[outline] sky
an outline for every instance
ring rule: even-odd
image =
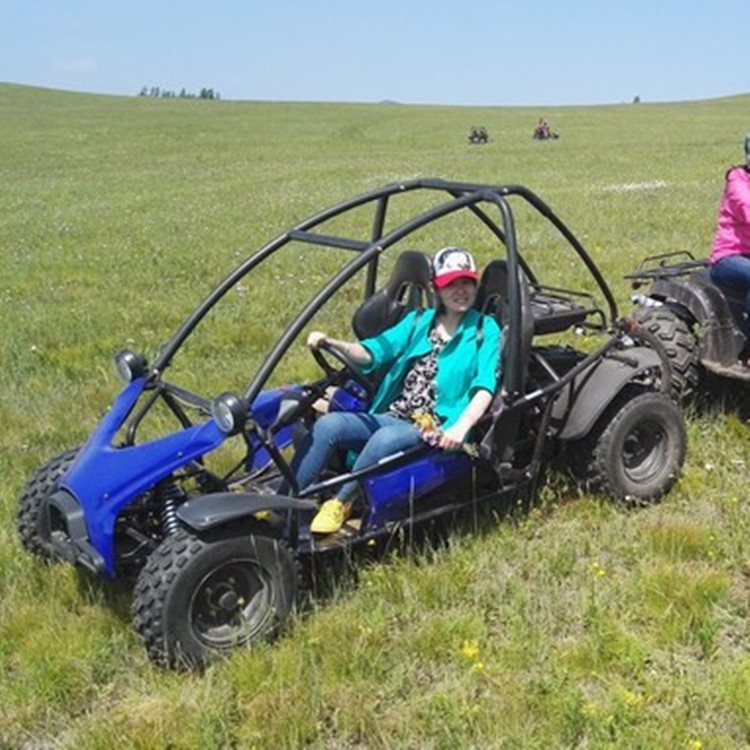
[[[748,0],[389,0],[0,0],[0,81],[73,91],[132,96],[145,88],[197,93],[206,87],[231,100],[374,102],[478,106],[583,105],[631,102],[636,96],[643,102],[696,100],[750,93],[750,66],[747,59]]]

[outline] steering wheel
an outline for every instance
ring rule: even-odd
[[[365,390],[366,394],[370,399],[374,395],[375,387],[372,381],[363,371],[359,365],[355,362],[343,351],[329,342],[324,340],[318,347],[311,350],[315,360],[327,376],[333,380],[343,384],[342,374],[346,374]],[[324,351],[344,366],[340,371],[334,368],[323,353]]]

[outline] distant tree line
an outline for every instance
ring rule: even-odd
[[[171,99],[191,99],[220,100],[220,93],[211,88],[201,88],[198,94],[188,91],[183,87],[178,94],[172,90],[162,89],[156,86],[150,87],[144,86],[140,91],[139,96],[144,97]]]

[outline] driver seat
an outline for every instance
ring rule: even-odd
[[[433,305],[433,296],[431,288],[432,276],[432,265],[427,255],[419,251],[405,250],[398,257],[390,277],[386,284],[363,302],[353,315],[352,328],[359,341],[370,338],[395,325],[408,313],[414,310],[424,310]],[[388,368],[369,373],[374,389],[378,386]],[[343,465],[353,462],[353,453],[339,457]]]
[[[400,253],[387,284],[362,303],[353,316],[352,329],[359,340],[370,338],[395,325],[409,312],[416,309],[425,309],[432,306],[433,300],[431,289],[432,267],[429,258],[422,252],[407,250]]]

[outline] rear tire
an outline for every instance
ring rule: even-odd
[[[637,308],[634,314],[637,327],[633,337],[639,340],[639,328],[642,333],[642,342],[650,346],[654,341],[661,346],[670,366],[670,391],[675,401],[686,400],[695,394],[698,388],[700,375],[698,345],[695,337],[686,321],[681,318],[671,309],[665,306]]]
[[[299,589],[299,565],[292,552],[284,542],[266,536],[249,534],[206,542],[181,528],[164,541],[152,554],[139,576],[133,595],[133,622],[152,661],[163,666],[182,669],[199,669],[230,651],[276,637],[296,606]]]
[[[32,476],[25,486],[18,502],[17,529],[22,544],[31,554],[48,561],[53,558],[50,540],[49,520],[44,505],[46,499],[59,489],[60,481],[71,465],[80,448],[76,447],[65,451],[53,457]]]
[[[654,392],[640,392],[627,388],[615,400],[600,419],[595,429],[584,441],[585,470],[584,477],[587,484],[616,501],[636,505],[656,501],[669,491],[678,479],[685,459],[687,438],[684,420],[679,407],[666,395]]]

